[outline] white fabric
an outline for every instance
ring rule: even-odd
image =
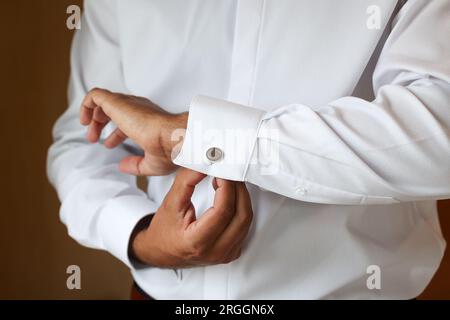
[[[55,142],[49,152],[49,175],[62,201],[61,217],[74,238],[84,245],[107,250],[129,265],[139,286],[158,299],[293,299],[414,298],[425,288],[440,263],[445,247],[438,222],[435,201],[450,196],[450,41],[450,0],[409,0],[399,13],[395,11],[397,0],[248,0],[212,1],[190,0],[126,1],[98,0],[86,2],[81,30],[76,34],[73,46],[69,110],[58,120],[54,130]],[[89,145],[78,121],[79,104],[86,92],[94,86],[147,97],[171,112],[190,111],[185,143],[175,163],[215,176],[247,182],[255,215],[241,258],[229,264],[180,270],[167,270],[151,267],[135,269],[128,260],[126,250],[131,229],[141,217],[156,210],[173,181],[173,176],[150,177],[147,195],[137,189],[134,178],[118,173],[117,163],[124,155],[140,151],[131,143],[110,152],[100,145]],[[214,195],[210,177],[199,185],[192,199],[199,215],[211,204]],[[381,273],[381,289],[370,290],[366,285],[371,265],[379,266]],[[217,161],[206,161],[206,151],[212,147],[221,148],[224,156]],[[379,12],[380,28],[370,28],[373,15],[374,10]]]

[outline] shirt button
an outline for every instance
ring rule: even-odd
[[[302,187],[300,187],[296,189],[296,193],[302,196],[306,195],[307,193],[307,189]]]
[[[223,152],[220,148],[214,147],[210,147],[206,152],[206,157],[209,161],[214,162],[216,162],[222,159],[223,157]]]

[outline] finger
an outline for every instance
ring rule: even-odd
[[[127,137],[123,132],[123,131],[118,128],[117,128],[105,139],[104,144],[107,148],[114,148],[124,142],[127,138]]]
[[[184,168],[180,168],[178,171],[171,189],[168,193],[167,199],[176,207],[176,210],[180,210],[184,208],[191,200],[192,195],[196,186],[207,176],[204,174],[199,172]]]
[[[235,212],[235,199],[236,197],[235,182],[225,180],[221,179],[217,179],[217,183],[218,187],[215,194],[214,202],[214,206],[208,209],[200,218],[190,225],[187,231],[190,235],[192,243],[196,246],[208,248],[212,245],[229,224]]]
[[[107,123],[101,123],[94,120],[92,120],[88,128],[87,138],[89,142],[93,143],[97,142],[100,139],[101,133],[106,124]]]
[[[97,107],[103,107],[104,102],[112,96],[116,94],[108,90],[99,88],[94,88],[87,93],[82,102],[82,107],[86,108],[87,109],[94,109]]]
[[[89,125],[93,117],[93,110],[100,106],[101,107],[106,98],[113,94],[113,93],[109,91],[104,89],[100,89],[96,88],[89,91],[84,98],[80,110],[80,120],[81,124],[85,125]]]
[[[88,140],[91,142],[96,142],[100,139],[101,133],[103,129],[110,120],[108,116],[104,113],[102,109],[98,107],[94,108],[92,114],[92,119],[88,129]]]
[[[190,204],[185,212],[185,214],[183,218],[183,228],[186,228],[192,223],[196,220],[195,208],[191,201]]]
[[[94,110],[93,108],[93,120],[100,123],[107,123],[111,120],[110,119],[105,113],[102,108],[98,107],[97,106]]]
[[[118,93],[111,92],[103,89],[93,89],[87,94],[85,105],[88,108],[93,108],[93,106],[99,107],[122,131],[127,132],[127,135],[133,138],[131,133],[136,134],[139,136],[142,134],[142,129],[146,126],[147,122],[145,118],[149,110],[147,105],[140,103],[141,100],[137,99],[133,99],[133,97]]]
[[[236,196],[236,183],[232,181],[227,180],[218,178],[214,178],[213,182],[216,186],[215,191],[215,195],[213,203],[213,207],[222,210],[226,210],[234,212],[236,207],[235,208],[236,202],[235,204]]]
[[[83,105],[80,109],[80,123],[85,126],[89,125],[91,123],[93,115],[93,109],[89,108],[88,108]]]
[[[250,197],[244,183],[237,183],[236,188],[236,212],[233,218],[229,224],[213,245],[211,249],[211,255],[220,255],[223,257],[229,256],[231,251],[237,246],[241,246],[247,235],[252,222],[253,214]]]
[[[214,190],[217,190],[218,186],[217,182],[217,178],[215,177],[213,177],[212,181],[212,185]]]
[[[142,132],[156,130],[157,128],[149,127],[149,116],[151,113],[149,106],[156,108],[156,106],[147,100],[108,91],[104,89],[92,89],[83,100],[80,117],[80,121],[87,122],[90,117],[88,110],[93,110],[100,108],[105,115],[112,121],[129,137],[139,144],[142,142],[143,136]]]

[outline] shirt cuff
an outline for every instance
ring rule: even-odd
[[[265,111],[234,103],[205,96],[196,96],[191,102],[186,133],[180,152],[174,160],[175,164],[212,176],[235,181],[244,181],[246,172],[254,149],[260,124]]]
[[[98,222],[99,234],[102,234],[103,248],[119,259],[130,268],[134,267],[129,258],[128,253],[128,246],[131,235],[137,223],[145,216],[157,211],[158,205],[150,200],[146,197],[137,195],[126,195],[111,199],[107,203],[102,209]]]

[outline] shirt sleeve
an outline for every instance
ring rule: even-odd
[[[432,199],[448,198],[450,194],[450,145],[449,138],[450,116],[450,43],[447,38],[450,33],[450,1],[409,1],[393,21],[393,28],[385,44],[373,75],[375,98],[373,102],[354,97],[343,97],[322,106],[310,106],[299,103],[278,107],[268,113],[251,107],[202,96],[195,97],[190,106],[187,131],[181,151],[175,160],[177,164],[218,177],[249,182],[269,191],[302,201],[335,204],[380,204]]]
[[[71,75],[69,87],[69,107],[56,123],[53,130],[54,142],[48,152],[47,168],[50,181],[55,187],[61,202],[60,217],[68,229],[70,236],[85,246],[106,250],[131,267],[127,252],[129,239],[134,227],[142,217],[156,211],[158,206],[148,198],[146,194],[137,188],[135,177],[119,173],[118,164],[121,159],[135,151],[131,144],[111,150],[106,149],[101,143],[91,144],[86,141],[86,128],[79,124],[79,108],[87,91],[97,86],[120,92],[127,92],[123,82],[119,44],[117,33],[117,18],[115,14],[115,1],[96,0],[85,2],[81,28],[75,35],[71,55]],[[114,128],[109,128],[105,134]]]

